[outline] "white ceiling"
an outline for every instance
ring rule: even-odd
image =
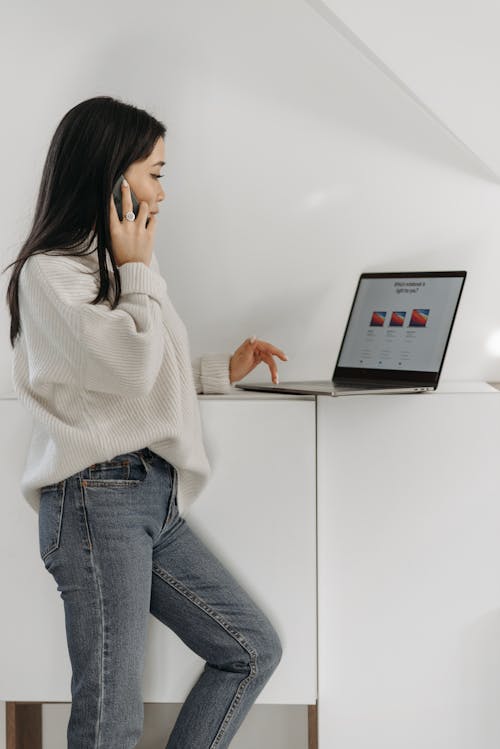
[[[323,17],[354,44],[384,72],[395,80],[445,128],[493,172],[496,178],[500,178],[500,45],[498,40],[500,25],[500,0],[376,0],[305,0]]]

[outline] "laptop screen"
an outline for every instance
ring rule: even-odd
[[[333,379],[337,381],[357,379],[361,380],[392,381],[403,384],[411,382],[437,385],[466,275],[466,271],[446,272],[406,273],[365,273],[360,277],[336,366]]]

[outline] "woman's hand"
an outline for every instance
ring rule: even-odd
[[[125,217],[126,212],[133,210],[133,206],[129,182],[123,181],[121,187],[122,194],[123,220],[119,218],[113,195],[110,196],[110,231],[113,254],[118,267],[129,262],[142,262],[150,267],[156,226],[156,216],[152,214],[147,228],[146,223],[148,217],[149,207],[146,201],[140,201],[137,217],[132,221],[128,221]]]
[[[281,350],[269,343],[253,337],[245,340],[233,354],[230,360],[229,367],[229,375],[230,383],[240,381],[262,361],[266,362],[269,366],[272,375],[272,379],[275,384],[279,383],[278,370],[272,354],[279,356],[282,360],[287,361],[288,357]]]

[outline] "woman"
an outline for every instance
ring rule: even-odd
[[[14,391],[33,415],[33,433],[21,485],[24,497],[39,514],[40,558],[57,583],[64,604],[68,649],[72,667],[72,708],[67,730],[68,749],[128,749],[136,746],[143,730],[142,678],[149,611],[206,661],[205,668],[187,697],[168,741],[167,749],[211,749],[227,747],[280,660],[282,651],[279,637],[267,617],[191,529],[182,514],[205,487],[210,470],[203,444],[197,392],[226,392],[263,360],[278,379],[274,354],[286,360],[284,353],[264,340],[247,340],[232,354],[206,354],[190,363],[188,335],[170,300],[153,251],[158,209],[166,194],[160,184],[166,127],[146,112],[110,97],[97,97],[79,103],[64,116],[54,134],[45,163],[33,226],[15,262],[7,293],[11,316]],[[121,174],[123,215],[119,217],[111,191]],[[141,203],[137,217],[132,210],[131,188]]]

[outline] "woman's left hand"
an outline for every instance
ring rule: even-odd
[[[288,359],[284,352],[271,344],[265,341],[253,337],[245,340],[231,357],[229,365],[229,375],[230,383],[240,381],[262,361],[268,364],[272,377],[273,383],[279,383],[278,370],[273,355],[279,356],[282,360],[287,361]]]

